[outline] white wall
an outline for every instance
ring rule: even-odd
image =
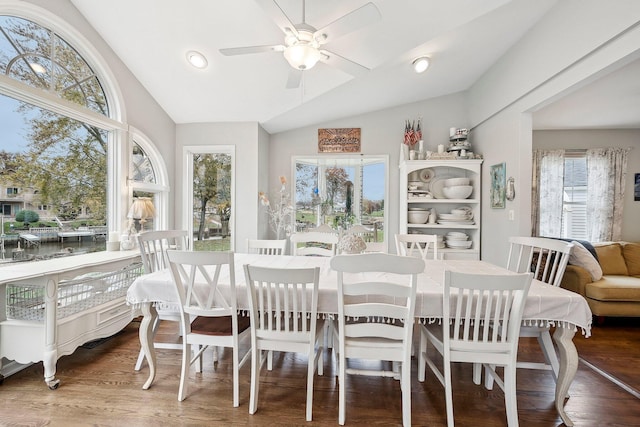
[[[356,116],[271,135],[269,188],[277,188],[279,184],[278,177],[282,175],[288,177],[289,182],[293,182],[291,161],[293,155],[302,155],[317,154],[318,128],[361,128],[361,153],[366,154],[384,154],[389,156],[389,169],[388,173],[390,193],[386,201],[389,207],[388,229],[386,235],[389,250],[394,253],[393,236],[399,230],[399,194],[398,190],[399,174],[398,166],[400,150],[403,139],[405,119],[416,120],[422,116],[423,139],[427,150],[435,150],[439,143],[448,144],[449,127],[467,127],[467,118],[464,92],[406,105],[358,116]]]
[[[266,156],[266,152],[259,150],[259,141],[264,142],[264,135],[259,137],[261,129],[258,123],[211,123],[179,124],[176,128],[176,145],[174,155],[177,160],[176,165],[176,227],[186,227],[188,219],[183,218],[182,206],[187,197],[184,193],[184,180],[186,176],[183,166],[183,146],[201,146],[232,145],[236,146],[235,159],[235,223],[231,224],[235,245],[232,249],[238,251],[246,251],[246,239],[258,237],[258,203],[259,177],[265,173],[260,173],[260,155]]]
[[[640,227],[638,227],[638,218],[640,218],[640,201],[634,201],[634,175],[640,172],[640,129],[614,129],[610,130],[571,130],[549,131],[533,131],[533,149],[555,149],[559,148],[570,149],[583,149],[609,147],[632,148],[628,155],[627,173],[626,177],[622,231],[622,240],[631,241],[640,241]]]
[[[473,139],[476,151],[485,154],[484,172],[490,165],[507,162],[507,176],[514,176],[516,185],[516,199],[504,209],[490,209],[488,202],[490,184],[487,173],[483,174],[483,208],[482,259],[502,265],[505,264],[508,251],[508,237],[512,235],[530,235],[532,130],[531,115],[536,110],[602,74],[636,58],[640,52],[640,27],[634,25],[640,20],[640,2],[621,0],[612,2],[564,0],[553,9],[485,74],[469,91],[470,117],[473,123]],[[507,213],[514,210],[515,221],[509,221]]]

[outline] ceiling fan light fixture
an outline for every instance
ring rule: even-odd
[[[284,52],[284,56],[291,66],[299,70],[308,70],[315,66],[320,59],[321,55],[317,48],[309,44],[303,43],[299,43],[287,47]]]
[[[195,51],[191,51],[187,52],[186,57],[189,63],[196,68],[201,69],[207,68],[208,62],[205,56],[199,52]]]
[[[421,73],[425,71],[429,67],[430,63],[430,61],[428,57],[424,56],[415,59],[412,64],[413,64],[414,71],[417,73]]]

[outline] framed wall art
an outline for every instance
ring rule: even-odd
[[[636,173],[634,177],[634,201],[640,201],[640,173]]]
[[[506,185],[506,163],[502,163],[491,166],[490,175],[491,175],[490,204],[491,208],[505,208],[505,201],[506,197],[505,193]]]
[[[328,128],[326,129],[318,129],[318,153],[359,153],[361,150],[361,128]]]

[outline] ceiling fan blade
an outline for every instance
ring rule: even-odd
[[[303,76],[303,71],[298,69],[290,68],[286,85],[287,90],[288,89],[294,89],[299,87]]]
[[[275,0],[256,0],[257,3],[266,11],[268,15],[276,24],[283,32],[287,33],[287,29],[294,35],[298,38],[298,33],[294,25],[290,19],[286,14],[283,9],[279,6]]]
[[[227,48],[219,49],[220,53],[226,56],[231,56],[238,55],[259,53],[268,52],[280,52],[284,51],[285,46],[281,45],[265,45],[263,46],[252,46],[231,48]]]
[[[321,50],[320,52],[322,55],[320,61],[335,68],[339,69],[347,73],[357,77],[366,74],[370,69],[366,67],[341,56],[332,52],[325,50]]]
[[[373,3],[369,2],[361,7],[350,12],[318,30],[314,34],[314,39],[319,40],[333,40],[358,29],[371,24],[382,17],[378,9]]]

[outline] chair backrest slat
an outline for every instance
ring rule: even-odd
[[[455,349],[467,349],[472,350],[474,345],[485,346],[495,345],[499,348],[515,350],[518,341],[520,325],[525,300],[533,277],[533,273],[502,275],[468,274],[446,270],[444,277],[443,308],[443,319],[449,319],[453,326],[450,330],[447,320],[443,321],[445,347],[450,346]]]
[[[179,297],[182,315],[189,314],[199,316],[220,316],[231,315],[236,316],[236,302],[234,256],[233,252],[207,251],[187,251],[167,250],[167,257]],[[222,280],[231,287],[228,295],[223,294],[218,285],[221,280],[223,268],[227,273]]]
[[[290,236],[291,244],[291,251],[292,255],[304,255],[327,256],[332,256],[336,254],[336,250],[339,237],[337,233],[323,232],[316,232],[312,231],[310,232],[295,233]],[[304,243],[305,245],[301,247],[297,247],[299,243]]]
[[[510,245],[509,256],[507,262],[507,268],[512,271],[520,273],[530,271],[534,273],[534,279],[536,279],[554,286],[559,286],[565,271],[571,251],[574,245],[565,241],[554,239],[538,237],[512,237],[509,239]]]
[[[315,337],[319,275],[320,267],[294,269],[261,267],[250,265],[244,265],[252,326],[254,333],[264,338],[285,340],[290,339],[300,341],[305,336],[304,342],[308,340],[312,333]],[[295,338],[287,338],[288,334]]]
[[[277,240],[247,239],[247,240],[247,245],[248,253],[255,253],[263,255],[285,255],[287,239]]]
[[[170,267],[165,253],[169,250],[188,250],[188,232],[185,230],[159,230],[157,231],[150,231],[144,232],[138,235],[138,241],[144,268],[146,273],[153,272]]]
[[[349,341],[354,338],[384,338],[397,341],[398,350],[407,349],[405,345],[411,341],[417,284],[417,275],[424,271],[424,260],[416,258],[377,253],[356,255],[341,255],[333,257],[330,263],[332,269],[338,272],[338,315],[341,352],[345,351],[344,347],[349,345]],[[361,322],[347,322],[351,318],[360,318]],[[367,273],[372,273],[375,280],[366,277]],[[384,280],[380,280],[380,272],[383,276]]]
[[[396,234],[395,236],[396,248],[397,254],[403,256],[414,256],[419,255],[424,260],[428,259],[430,250],[431,251],[433,259],[438,260],[438,236],[434,234]],[[416,255],[413,254],[415,250]]]

